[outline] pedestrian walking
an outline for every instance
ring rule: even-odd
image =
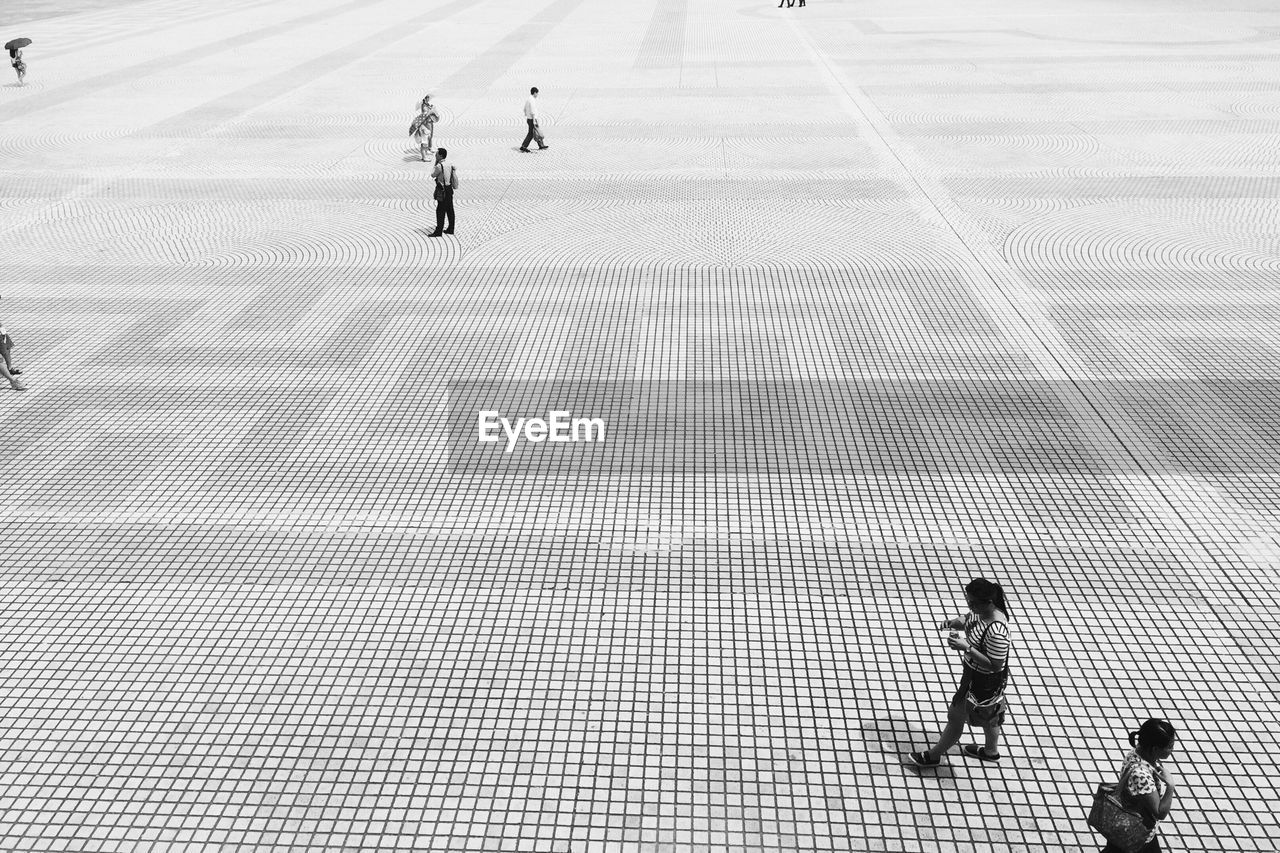
[[[453,165],[446,162],[448,151],[443,147],[437,150],[435,157],[435,166],[432,173],[435,184],[433,195],[436,201],[436,230],[428,235],[431,237],[439,237],[443,234],[453,234],[455,229],[455,219],[453,194],[459,185],[457,173]],[[447,217],[448,228],[443,228]]]
[[[528,132],[520,147],[520,152],[529,153],[529,143],[536,139],[540,150],[551,147],[545,143],[544,137],[540,130],[537,102],[539,91],[538,87],[532,87],[529,96],[524,105],[523,111],[527,122]]]
[[[1169,815],[1174,794],[1172,775],[1162,764],[1172,753],[1176,740],[1175,728],[1166,720],[1153,718],[1145,721],[1139,729],[1128,734],[1131,750],[1121,766],[1118,782],[1114,787],[1104,786],[1098,793],[1089,822],[1109,840],[1101,853],[1160,853],[1157,823]],[[1107,809],[1109,798],[1116,807]]]
[[[23,54],[21,49],[12,47],[9,51],[11,60],[11,64],[17,74],[18,80],[20,85],[25,85],[25,79],[27,67],[23,59]]]
[[[971,581],[964,589],[969,613],[942,623],[941,628],[951,632],[947,645],[962,653],[963,675],[948,710],[948,721],[936,744],[924,751],[910,753],[909,760],[918,766],[931,767],[940,764],[942,755],[958,742],[966,724],[982,728],[985,734],[984,745],[968,744],[963,747],[963,754],[987,762],[996,762],[1000,758],[999,741],[1006,710],[1004,692],[1009,673],[1008,660],[1010,651],[1009,610],[1004,591],[1000,584],[979,578]]]
[[[411,125],[410,132],[415,138],[419,146],[422,161],[427,162],[427,153],[433,151],[434,127],[440,116],[431,101],[431,94],[427,94],[423,99],[420,105],[420,112]]]
[[[13,342],[1,320],[0,322],[0,376],[7,381],[13,390],[21,391],[26,390],[26,385],[15,377],[23,373],[23,371],[13,366],[12,359],[12,350]]]

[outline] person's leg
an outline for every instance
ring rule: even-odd
[[[428,150],[433,150],[434,126],[433,124],[428,125],[428,139],[426,145]]]
[[[994,758],[999,755],[999,742],[1002,730],[1001,725],[999,725],[984,728],[985,739],[984,752],[989,757]]]
[[[420,156],[422,161],[425,162],[427,161],[428,147],[426,144],[420,143]]]
[[[536,132],[536,128],[533,119],[527,119],[528,130],[525,138],[520,147],[525,150],[527,150],[530,142],[534,139]]]
[[[455,225],[455,217],[453,195],[452,191],[446,191],[445,202],[445,214],[447,217],[447,227],[443,233],[454,233]]]
[[[13,390],[26,390],[26,386],[19,380],[10,373],[8,364],[0,361],[0,377],[7,381]]]
[[[962,736],[969,711],[962,697],[960,702],[953,701],[948,710],[948,722],[937,742],[924,752],[932,759],[938,759],[956,744]]]
[[[21,374],[22,370],[14,367],[11,356],[12,350],[12,340],[6,336],[2,339],[7,342],[0,348],[0,359],[11,374],[15,376]]]
[[[444,204],[443,200],[437,200],[436,205],[436,227],[431,236],[438,236],[442,233],[444,218]]]

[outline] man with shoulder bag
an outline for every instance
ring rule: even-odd
[[[460,186],[456,169],[446,161],[448,153],[446,148],[440,147],[435,154],[435,166],[432,173],[435,185],[433,196],[436,202],[436,229],[427,236],[439,238],[443,234],[453,234],[455,230],[455,217],[453,199],[453,193]],[[448,227],[444,227],[447,217]]]

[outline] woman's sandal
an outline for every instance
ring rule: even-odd
[[[941,758],[935,758],[931,759],[925,751],[913,752],[908,755],[908,760],[917,766],[922,767],[933,767],[938,766],[941,762]]]
[[[963,753],[967,756],[979,759],[981,761],[994,763],[1000,760],[1000,755],[992,756],[987,753],[984,746],[980,746],[973,744],[967,744],[962,749]]]

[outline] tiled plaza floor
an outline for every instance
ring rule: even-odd
[[[1280,12],[1274,2],[819,0],[781,11],[769,0],[156,0],[142,4],[23,0],[0,9],[0,37],[30,36],[28,86],[0,81],[0,310],[30,390],[0,393],[0,552],[3,570],[0,851],[141,851],[1079,851],[1099,846],[1084,822],[1094,784],[1115,774],[1127,731],[1152,714],[1177,724],[1179,796],[1162,834],[1170,851],[1275,851],[1280,744]],[[902,766],[939,731],[959,667],[934,626],[963,607],[961,585],[976,575],[1002,580],[1012,591],[1015,667],[1004,761],[987,767],[954,755],[936,772]],[[416,101],[429,89],[444,112],[438,136],[460,171],[458,235],[434,240],[429,175],[405,133]],[[604,443],[478,443],[477,411],[529,417],[560,409],[606,421]],[[521,102],[538,84],[550,150],[521,155]]]

